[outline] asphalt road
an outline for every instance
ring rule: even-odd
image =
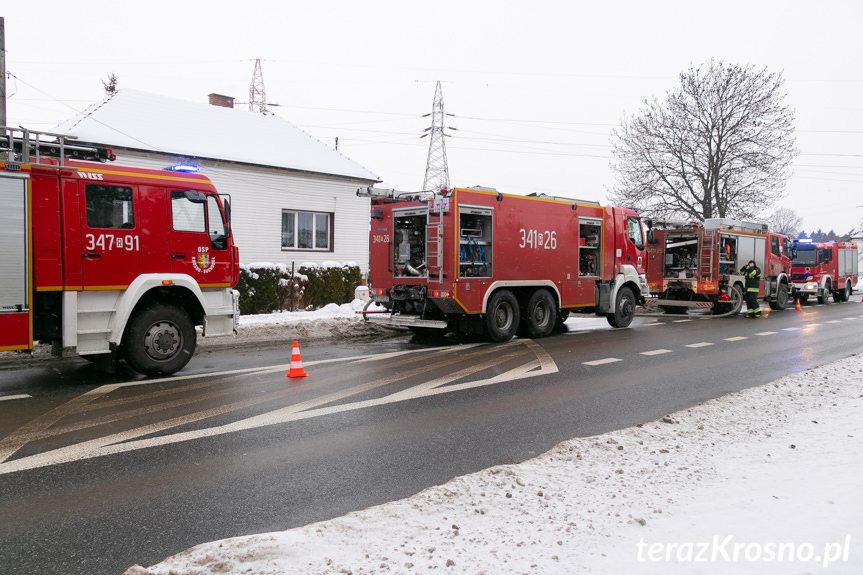
[[[79,360],[52,362],[29,369],[0,370],[0,397],[29,396],[0,402],[0,565],[3,574],[119,574],[133,564],[150,565],[198,543],[240,535],[287,529],[411,495],[427,487],[492,465],[524,461],[566,439],[600,433],[654,419],[712,398],[860,352],[863,305],[856,301],[771,313],[760,319],[637,319],[629,329],[613,330],[597,321],[585,321],[586,328],[540,340],[514,340],[505,344],[454,341],[416,342],[407,338],[348,346],[318,346],[301,350],[307,378],[288,379],[289,349],[221,352],[196,360],[178,377],[148,380],[126,372],[113,377],[97,374]]]

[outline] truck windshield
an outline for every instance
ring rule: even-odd
[[[794,265],[798,266],[815,265],[817,264],[817,250],[813,247],[808,247],[798,246],[797,251],[797,256],[794,260]]]

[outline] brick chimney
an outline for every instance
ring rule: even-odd
[[[230,108],[234,108],[234,100],[235,98],[214,93],[210,93],[209,96],[209,104],[215,106]]]

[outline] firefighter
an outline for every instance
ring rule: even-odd
[[[747,318],[756,318],[761,316],[760,304],[758,301],[758,294],[761,278],[761,271],[754,260],[750,260],[741,270],[741,274],[745,276],[745,288],[746,290],[745,299],[747,307]]]

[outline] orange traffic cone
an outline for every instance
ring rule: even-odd
[[[798,311],[802,311],[802,309],[800,303],[799,298],[796,298],[796,306],[795,310]]]
[[[303,369],[301,357],[299,350],[298,342],[295,340],[293,343],[290,367],[289,373],[284,376],[292,378],[297,377],[307,377],[308,375]]]

